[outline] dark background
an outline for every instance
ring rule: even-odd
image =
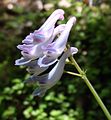
[[[78,54],[75,55],[75,58],[82,68],[84,70],[85,70],[88,77],[94,87],[102,99],[111,114],[111,4],[110,0],[95,2],[93,7],[89,7],[86,3],[80,2],[75,1],[77,0],[70,0],[66,3],[60,0],[53,1],[49,0],[39,1],[41,0],[0,0],[0,114],[1,120],[57,120],[107,120],[104,114],[91,93],[86,85],[82,79],[66,74],[64,74],[58,84],[48,91],[45,96],[41,99],[37,97],[33,97],[31,93],[32,93],[36,86],[34,85],[27,85],[22,82],[29,76],[24,67],[19,67],[14,65],[15,60],[21,57],[20,52],[16,47],[28,34],[41,26],[49,15],[56,9],[61,8],[65,10],[65,20],[61,23],[66,23],[69,17],[73,15],[77,17],[77,21],[76,25],[72,28],[71,33],[69,37],[69,42],[71,46],[76,46],[79,50]],[[72,66],[66,65],[65,69],[76,72],[75,68]]]

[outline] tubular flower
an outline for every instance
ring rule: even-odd
[[[44,48],[45,53],[44,51],[44,56],[40,58],[39,57],[38,63],[41,67],[45,67],[51,65],[56,62],[58,57],[59,57],[66,47],[67,42],[69,34],[70,31],[73,25],[76,21],[76,19],[77,18],[73,17],[72,18],[71,17],[65,26],[64,30],[62,31],[59,37],[60,38],[57,38],[54,42],[50,43],[47,47]]]
[[[64,69],[65,63],[66,58],[70,56],[72,54],[78,53],[76,52],[78,51],[77,48],[73,47],[72,47],[65,52],[64,53],[60,59],[59,59],[57,63],[53,68],[48,74],[44,74],[40,76],[33,74],[35,75],[29,76],[31,77],[24,82],[27,83],[32,83],[39,82],[40,87],[36,89],[33,93],[34,96],[40,96],[40,97],[44,96],[45,92],[49,89],[56,84],[61,77],[63,73]]]
[[[61,9],[57,9],[59,10],[55,10],[42,26],[37,30],[36,30],[32,33],[29,34],[22,42],[23,44],[22,45],[18,45],[17,48],[21,50],[21,54],[24,56],[20,59],[19,59],[15,62],[17,66],[18,65],[22,65],[31,61],[31,60],[39,58],[41,55],[42,57],[42,54],[43,52],[41,47],[44,46],[45,46],[53,40],[56,33],[55,34],[54,32],[55,24],[59,19],[62,20],[64,19],[64,11]],[[54,36],[53,34],[54,33]]]
[[[57,82],[61,77],[63,73],[66,59],[72,54],[76,54],[78,51],[78,49],[74,47],[69,48],[67,51],[65,50],[68,39],[69,34],[73,25],[76,21],[76,19],[75,17],[71,17],[66,24],[61,24],[56,27],[55,26],[55,22],[56,24],[57,20],[63,20],[64,18],[64,11],[61,9],[57,9],[59,10],[55,10],[42,26],[39,29],[34,31],[34,32],[29,34],[22,42],[23,43],[22,45],[18,45],[17,48],[21,50],[22,57],[19,59],[15,61],[15,65],[23,65],[27,67],[27,71],[32,75],[26,80],[25,79],[25,83],[39,83],[39,88],[36,89],[33,93],[34,96],[37,96],[35,95],[42,97],[48,89],[49,89],[57,83]],[[49,67],[50,66],[55,63],[56,62],[55,66],[52,69],[49,73],[45,74],[45,72]]]

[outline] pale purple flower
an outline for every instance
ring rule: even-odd
[[[44,67],[49,66],[56,62],[58,57],[61,55],[64,50],[66,46],[69,34],[71,29],[73,25],[74,23],[75,25],[76,19],[77,18],[73,17],[72,18],[71,17],[65,26],[64,30],[62,31],[64,32],[61,32],[60,36],[53,42],[49,44],[47,44],[49,45],[43,48],[44,50],[44,56],[40,58],[39,57],[38,64],[42,67]]]
[[[36,59],[40,57],[42,57],[43,53],[42,49],[41,47],[45,46],[49,43],[51,43],[55,36],[58,32],[56,32],[54,33],[55,24],[59,19],[62,20],[64,19],[64,11],[61,9],[57,9],[59,10],[55,10],[42,26],[37,30],[36,30],[32,33],[29,34],[22,42],[23,44],[22,45],[18,45],[17,48],[21,50],[21,54],[24,56],[20,59],[19,59],[16,61],[15,62],[16,65],[22,65],[26,63],[30,62],[30,60],[32,60]],[[63,26],[60,28],[63,29]],[[62,31],[60,30],[59,30],[60,32]]]
[[[48,47],[48,44],[52,42],[56,36],[57,35],[63,31],[65,27],[65,24],[60,24],[62,25],[57,26],[54,30],[52,37],[48,40],[47,41],[40,44],[39,44],[37,48],[39,49],[37,49],[38,51],[34,54],[40,55],[41,54],[42,56],[44,51],[46,51],[44,49],[47,45]],[[24,65],[30,62],[32,59],[30,59],[27,57],[21,57],[21,58],[15,61],[15,65]],[[22,46],[25,51],[25,45],[27,47],[29,46],[25,44],[23,45]],[[20,45],[19,44],[19,46],[20,46]],[[38,54],[38,53],[39,53],[40,54]],[[30,56],[30,55],[29,54],[29,56]],[[40,57],[40,56],[39,55],[39,57]]]
[[[40,97],[44,96],[45,92],[56,84],[61,77],[63,73],[66,59],[68,57],[72,54],[78,53],[76,52],[78,51],[77,48],[73,47],[72,47],[65,52],[64,53],[60,59],[54,67],[48,74],[44,74],[40,76],[33,74],[35,75],[29,76],[31,77],[24,82],[27,83],[32,83],[30,84],[34,83],[39,82],[39,88],[36,89],[33,93],[34,96],[38,96]]]
[[[77,48],[73,47],[69,48],[66,52],[65,50],[68,39],[69,34],[73,25],[75,24],[76,20],[76,18],[75,17],[71,17],[66,24],[61,24],[56,27],[55,26],[55,22],[56,24],[57,20],[63,20],[64,18],[64,11],[60,9],[56,10],[55,10],[42,26],[39,29],[34,31],[34,32],[29,34],[22,42],[23,43],[22,45],[18,45],[17,48],[21,50],[22,57],[19,59],[15,61],[15,65],[23,65],[27,67],[27,71],[31,74],[33,74],[24,82],[27,83],[34,83],[38,82],[40,87],[36,89],[33,93],[34,96],[38,95],[38,96],[42,97],[48,89],[49,89],[57,83],[57,82],[61,77],[63,73],[66,59],[72,54],[76,54],[78,50]],[[45,74],[44,73],[49,67],[50,66],[55,63],[56,61],[57,63],[56,64],[49,73]]]

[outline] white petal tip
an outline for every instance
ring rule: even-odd
[[[64,14],[65,13],[63,9],[58,9],[53,12],[62,13]]]
[[[78,51],[78,49],[74,47],[71,47],[71,51],[72,55],[77,53]]]
[[[16,65],[20,66],[18,65],[24,65],[30,62],[32,60],[30,59],[28,60],[23,58],[22,56],[22,58],[15,60],[15,65]]]

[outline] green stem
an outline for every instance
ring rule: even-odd
[[[82,77],[81,74],[75,73],[68,71],[64,71],[64,73],[69,73],[67,74],[74,75],[80,77]]]
[[[82,77],[81,77],[84,81],[94,96],[96,100],[100,106],[106,116],[108,120],[111,120],[111,116],[109,112],[105,106],[101,99],[98,95],[97,93],[91,84],[86,76],[85,72],[81,69],[73,57],[72,55],[70,58],[72,63],[76,68]]]

